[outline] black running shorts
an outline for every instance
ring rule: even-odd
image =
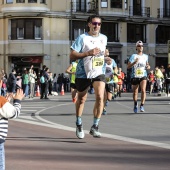
[[[79,92],[83,92],[85,90],[91,85],[92,85],[94,81],[101,81],[105,82],[105,75],[103,74],[101,75],[100,75],[95,78],[90,79],[82,78],[76,78],[75,80],[76,88]]]
[[[113,84],[111,82],[110,84],[106,84],[106,88],[105,86],[106,92],[113,93]]]
[[[132,78],[131,80],[131,84],[134,85],[139,85],[141,81],[146,80],[147,80],[147,77],[144,77],[140,78]]]
[[[70,83],[70,86],[72,89],[76,89],[76,87],[75,83]]]

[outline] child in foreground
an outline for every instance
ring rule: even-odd
[[[8,119],[13,119],[18,117],[20,113],[21,107],[21,100],[22,100],[24,96],[23,91],[22,89],[17,89],[16,93],[14,96],[12,93],[7,95],[6,97],[0,96],[0,170],[5,170],[5,151],[4,146],[5,140],[7,136],[8,128]],[[13,99],[13,104],[10,103],[10,100]]]

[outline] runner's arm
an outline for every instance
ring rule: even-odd
[[[72,64],[70,64],[68,68],[67,68],[65,72],[69,74],[73,74],[72,70],[71,72],[72,66]]]
[[[85,57],[90,56],[90,52],[89,51],[81,53],[77,52],[74,50],[72,50],[70,54],[70,59],[73,60],[81,59]]]

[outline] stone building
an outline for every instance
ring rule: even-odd
[[[88,15],[98,14],[102,17],[103,21],[102,23],[101,32],[108,36],[108,48],[110,52],[110,57],[114,58],[120,67],[126,72],[126,61],[131,55],[131,54],[136,52],[135,44],[137,40],[142,40],[144,43],[144,52],[149,55],[149,61],[152,67],[163,65],[166,67],[168,60],[167,40],[170,40],[170,0],[0,0],[0,68],[4,68],[8,74],[13,67],[20,71],[24,68],[28,68],[33,64],[36,70],[40,69],[43,65],[47,65],[53,73],[64,73],[70,62],[69,56],[70,50],[70,46],[74,41],[78,35],[86,31],[87,27],[86,22]]]

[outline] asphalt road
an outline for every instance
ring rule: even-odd
[[[37,98],[32,100],[26,98],[22,103],[21,117],[14,121],[10,120],[8,137],[5,145],[6,151],[6,170],[48,170],[53,170],[57,169],[62,170],[68,170],[77,169],[90,170],[95,168],[101,170],[126,170],[124,169],[131,170],[159,170],[170,169],[170,126],[169,122],[170,118],[170,97],[161,96],[161,97],[147,94],[147,99],[145,105],[145,112],[136,114],[133,113],[133,108],[132,93],[124,93],[121,98],[117,98],[113,101],[111,101],[107,107],[107,115],[102,115],[99,128],[103,138],[96,139],[89,135],[89,130],[93,122],[93,117],[92,113],[94,102],[94,95],[88,95],[88,99],[85,105],[84,112],[82,117],[84,129],[86,134],[84,139],[81,140],[76,138],[75,131],[75,106],[71,101],[70,93],[65,93],[65,96],[50,96],[50,100],[41,100]],[[139,103],[140,101],[140,94],[139,96]]]

